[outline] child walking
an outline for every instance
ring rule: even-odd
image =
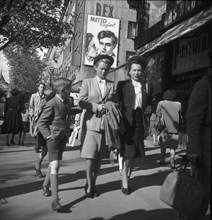
[[[29,106],[28,103],[24,103],[24,105],[22,109],[21,108],[22,124],[21,129],[19,133],[19,138],[18,145],[20,145],[24,146],[26,137],[26,133],[30,132],[29,131],[29,108],[28,110]]]
[[[47,146],[49,154],[49,164],[46,175],[43,185],[43,195],[46,197],[52,195],[52,210],[59,212],[63,209],[59,202],[58,191],[58,175],[60,164],[60,160],[62,160],[62,155],[64,151],[67,141],[71,131],[70,129],[70,125],[69,121],[72,104],[69,99],[71,90],[71,81],[65,78],[59,78],[54,81],[53,87],[54,87],[55,96],[47,102],[40,117],[38,122],[39,126],[38,126],[40,131],[43,136],[47,141]],[[51,191],[48,189],[51,185]]]

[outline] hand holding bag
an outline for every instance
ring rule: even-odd
[[[205,190],[202,184],[196,179],[190,175],[186,174],[185,171],[188,161],[186,161],[184,168],[181,164],[179,171],[175,171],[169,174],[166,178],[162,186],[160,193],[160,200],[178,211],[182,214],[192,217],[200,217],[204,216],[207,211],[208,207],[208,204]]]

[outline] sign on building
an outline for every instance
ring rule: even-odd
[[[84,20],[85,1],[83,0],[77,0],[76,3],[76,9],[74,22],[74,33],[73,50],[72,48],[73,54],[72,61],[72,65],[76,66],[80,66],[81,64],[82,43],[83,36]]]
[[[112,68],[116,68],[117,67],[117,63],[119,40],[119,32],[120,20],[118,19],[111,18],[98,16],[94,15],[88,15],[87,27],[85,47],[85,59],[84,64],[86,65],[93,66],[93,61],[95,57],[99,54],[106,54],[111,56],[114,58],[114,62],[112,66]]]
[[[208,67],[209,65],[208,52],[209,52],[211,47],[211,43],[208,35],[204,32],[201,33],[197,32],[197,34],[192,37],[183,39],[181,39],[177,42],[175,42],[174,47],[173,59],[172,72],[173,75],[179,74],[199,69]]]

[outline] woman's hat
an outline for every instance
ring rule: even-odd
[[[140,64],[142,67],[142,69],[145,69],[147,65],[146,59],[142,56],[136,55],[137,56],[133,56],[127,61],[128,65],[130,65],[135,62]]]
[[[113,57],[108,55],[102,54],[104,55],[97,55],[94,59],[94,60],[93,64],[96,65],[96,63],[100,60],[105,59],[107,59],[111,62],[109,63],[111,67],[114,61]]]

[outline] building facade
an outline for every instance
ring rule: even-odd
[[[113,54],[115,62],[114,63],[113,69],[115,69],[120,65],[126,62],[131,56],[135,54],[134,43],[134,39],[137,34],[137,13],[135,9],[131,9],[127,1],[103,0],[100,1],[96,0],[74,0],[70,1],[63,19],[72,24],[73,26],[73,35],[69,37],[64,47],[58,48],[54,47],[49,49],[46,57],[46,61],[48,64],[48,68],[45,74],[54,77],[62,76],[71,79],[76,83],[86,78],[92,77],[94,76],[93,61],[92,49],[98,50],[100,43],[99,44],[98,34],[103,31],[113,32],[117,39],[116,45],[111,55]],[[126,78],[126,71],[125,67],[109,73],[109,78],[114,81],[117,82]],[[87,54],[91,55],[87,60]],[[94,52],[97,54],[100,52]]]
[[[208,56],[208,52],[211,51],[212,14],[212,3],[205,1],[176,1],[166,1],[166,9],[161,18],[154,26],[146,29],[142,28],[143,32],[135,38],[135,46],[136,54],[145,56],[149,60],[147,74],[153,85],[153,93],[161,92],[163,93],[166,89],[173,88],[177,90],[180,97],[190,97],[191,92],[195,83],[211,68]],[[132,7],[138,8],[139,1],[128,0],[128,3],[132,5]],[[142,2],[149,2],[145,0]]]

